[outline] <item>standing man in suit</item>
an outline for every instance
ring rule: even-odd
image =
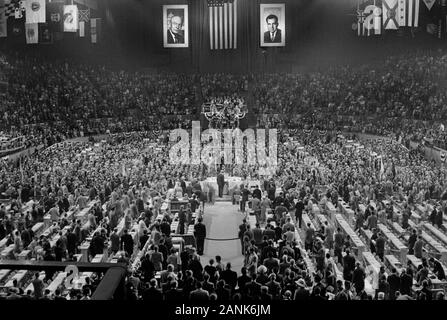
[[[168,44],[184,44],[185,39],[184,38],[184,31],[182,30],[183,26],[183,19],[182,17],[178,15],[174,15],[171,19],[171,23],[167,32],[167,40]]]
[[[218,195],[221,199],[223,195],[223,190],[225,182],[225,180],[222,170],[217,176],[218,191]]]
[[[266,21],[268,30],[264,34],[264,43],[280,43],[282,42],[282,38],[281,31],[278,27],[279,23],[278,21],[278,17],[275,15],[271,14],[267,16]]]
[[[198,222],[194,227],[194,235],[196,239],[197,245],[197,252],[199,255],[203,255],[204,245],[204,241],[206,237],[206,227],[202,222],[202,217],[198,218]]]

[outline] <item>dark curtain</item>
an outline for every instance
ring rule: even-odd
[[[250,0],[238,0],[237,21],[237,49],[217,50],[210,50],[209,39],[209,12],[206,0],[154,0],[148,1],[126,0],[110,0],[109,4],[114,15],[116,31],[119,35],[119,39],[113,40],[122,46],[126,46],[129,54],[144,60],[149,64],[164,65],[168,68],[181,72],[189,71],[198,72],[219,72],[246,73],[274,69],[284,57],[294,52],[298,45],[300,37],[296,31],[300,29],[301,17],[300,8],[312,0],[280,0],[272,1]],[[261,3],[286,3],[286,30],[287,36],[285,48],[260,48],[259,16]],[[189,48],[163,48],[163,5],[187,3],[189,12]],[[139,55],[138,50],[144,52]]]

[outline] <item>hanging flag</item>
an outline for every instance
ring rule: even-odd
[[[94,18],[90,20],[91,39],[91,43],[97,43],[99,39],[101,32],[101,19],[99,18]]]
[[[382,23],[382,9],[376,5],[376,1],[373,2],[370,0],[363,4],[367,5],[359,10],[362,11],[364,18],[362,18],[361,13],[358,16],[359,21],[358,25],[362,24],[362,28],[361,35],[366,36],[377,35],[381,35]],[[360,32],[357,33],[360,35]]]
[[[399,26],[397,19],[398,4],[398,0],[383,0],[382,4],[383,14],[384,20],[383,18],[383,23],[384,29],[388,30],[391,29],[397,30]]]
[[[358,8],[357,13],[357,26],[358,36],[365,35],[363,34],[365,29],[364,30],[363,25],[365,20],[365,16],[363,10],[359,10]]]
[[[382,9],[378,6],[376,5],[376,1],[374,0],[374,5],[375,7],[373,11],[374,19],[374,31],[376,35],[377,35],[381,34],[382,26]]]
[[[63,10],[63,18],[64,32],[76,32],[78,28],[78,9],[76,5],[65,5]]]
[[[436,1],[437,0],[423,0],[423,2],[424,2],[426,6],[429,11],[431,10]]]
[[[49,26],[52,32],[63,32],[63,3],[57,2],[51,2],[46,5],[47,11],[47,15],[46,19]]]
[[[38,34],[39,38],[39,43],[44,44],[49,44],[53,43],[53,34],[52,34],[50,26],[49,27],[48,23],[41,23],[43,24],[39,24],[39,30]]]
[[[398,0],[398,22],[400,27],[418,27],[419,15],[419,7],[420,3],[419,0]]]
[[[5,0],[5,8],[6,6],[5,14],[7,18],[12,17],[16,17],[14,18],[19,19],[23,18],[24,13],[26,9],[25,10],[25,6],[24,1],[14,0]]]
[[[207,0],[209,11],[209,21],[210,43],[210,50],[225,49],[237,49],[237,0]]]
[[[36,23],[32,23],[28,24],[25,24],[26,43],[29,44],[37,44],[38,42],[38,24]]]
[[[79,36],[81,37],[85,37],[85,29],[86,23],[90,21],[90,9],[86,9],[88,10],[79,10]]]
[[[5,2],[4,0],[0,0],[0,38],[3,37],[7,37],[7,26],[6,7]]]
[[[20,41],[18,42],[25,42],[25,19],[23,16],[22,19],[16,19],[12,17],[7,21],[7,29],[8,27],[7,33],[9,38],[13,37],[15,39]]]
[[[26,20],[26,23],[45,23],[46,21],[46,5],[45,0],[24,0]]]

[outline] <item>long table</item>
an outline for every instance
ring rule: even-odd
[[[335,213],[336,215],[337,211],[335,207],[332,203],[332,202],[328,200],[325,204],[325,208],[326,212],[330,218],[330,219],[334,224],[335,217]]]
[[[56,277],[49,285],[46,289],[50,290],[50,294],[54,294],[55,290],[60,286],[64,283],[63,282],[67,276],[67,273],[65,272],[59,272]]]
[[[385,225],[379,223],[378,226],[379,229],[399,253],[399,258],[401,262],[402,263],[406,263],[406,256],[408,252],[408,248],[388,229]]]
[[[340,212],[345,215],[348,219],[349,224],[354,222],[354,212],[350,206],[341,198],[338,199],[338,204]]]
[[[343,231],[345,235],[349,235],[354,245],[357,250],[357,255],[360,259],[362,256],[362,254],[365,250],[365,246],[364,244],[359,237],[354,231],[345,219],[341,214],[336,214],[335,217],[336,225]]]
[[[429,223],[424,223],[423,226],[426,229],[431,233],[445,245],[447,245],[447,236],[441,231]]]

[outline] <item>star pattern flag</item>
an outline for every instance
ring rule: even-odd
[[[38,34],[38,23],[31,23],[29,24],[25,24],[26,43],[29,44],[37,44],[38,42],[39,37]]]
[[[221,49],[237,49],[237,8],[238,0],[207,0],[209,11],[209,22],[210,44],[210,50]]]
[[[399,26],[397,19],[398,4],[397,0],[383,0],[382,4],[383,16],[383,23],[384,29],[390,29],[397,30]]]
[[[24,0],[25,7],[26,23],[45,23],[46,21],[46,5],[45,0]]]
[[[398,0],[398,12],[397,19],[400,27],[418,27],[419,15],[419,7],[420,3],[419,0]]]

